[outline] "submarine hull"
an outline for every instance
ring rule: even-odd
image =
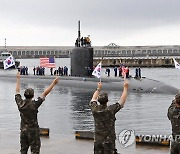
[[[127,79],[129,83],[129,87],[128,91],[130,92],[139,93],[157,93],[172,94],[176,95],[179,91],[179,89],[175,87],[171,86],[159,81],[143,77],[141,80],[139,80],[132,78],[127,78]],[[76,77],[69,76],[65,77],[59,77],[60,81],[59,79],[58,86],[70,87],[87,89],[94,90],[97,88],[97,84],[99,81],[99,79],[90,77]],[[124,82],[123,78],[101,78],[101,80],[103,84],[103,90],[112,91],[122,91],[123,89],[123,84]],[[38,83],[47,84],[51,83],[54,78],[54,76],[37,76],[29,75],[27,76],[21,76],[21,80],[22,82],[31,83]],[[0,78],[5,81],[11,81],[15,82],[16,80],[16,76],[14,75],[1,75]]]

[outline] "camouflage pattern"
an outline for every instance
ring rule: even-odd
[[[179,105],[180,103],[180,93],[178,93],[177,95],[176,93],[175,99],[178,103]]]
[[[168,114],[167,114],[169,119],[171,122],[172,127],[172,131],[173,141],[171,143],[171,154],[180,154],[180,136],[179,138],[180,134],[180,108],[177,108],[176,105],[176,100],[177,99],[173,100],[171,105],[170,106],[168,110]]]
[[[180,144],[177,142],[172,141],[171,143],[171,147],[170,154],[180,154]]]
[[[117,151],[117,149],[115,147],[115,142],[110,142],[112,143],[106,142],[95,141],[94,144],[94,154],[118,154]]]
[[[94,148],[94,152],[98,154],[102,150],[105,154],[105,150],[107,154],[113,154],[112,151],[115,153],[116,149],[115,148],[115,141],[116,137],[115,130],[115,119],[116,121],[115,114],[122,108],[121,105],[118,103],[109,106],[105,105],[98,105],[96,101],[93,101],[89,103],[92,111],[95,123],[95,137]]]
[[[26,130],[21,130],[20,136],[21,150],[20,149],[21,154],[27,154],[29,146],[31,147],[31,153],[34,154],[39,154],[40,152],[40,148],[41,144],[40,139],[40,133],[39,129],[30,129]]]
[[[40,135],[38,122],[37,117],[39,105],[40,106],[44,100],[44,98],[42,98],[38,97],[37,100],[25,99],[24,101],[19,93],[15,95],[15,100],[17,104],[20,113],[21,121],[21,127],[20,125],[21,133],[20,137],[21,149],[21,154],[26,154],[30,145],[31,149],[31,152],[34,154],[39,154],[41,142],[40,141]]]

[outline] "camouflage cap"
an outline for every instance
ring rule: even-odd
[[[178,103],[179,105],[180,103],[180,91],[179,93],[175,95],[175,99]]]
[[[105,92],[103,92],[99,94],[98,97],[98,101],[100,104],[104,104],[108,102],[108,94]]]
[[[24,93],[24,96],[34,96],[34,90],[31,88],[27,88]]]

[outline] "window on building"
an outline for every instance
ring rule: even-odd
[[[63,54],[62,53],[62,51],[59,51],[59,55]]]
[[[135,50],[132,50],[132,54],[135,54]]]
[[[122,50],[122,54],[126,54],[126,50]]]
[[[157,51],[155,50],[152,51],[153,54],[157,54]]]
[[[127,50],[127,54],[131,55],[129,54],[131,54],[131,50]]]
[[[158,53],[161,54],[162,54],[162,50],[158,50]]]
[[[108,50],[108,55],[112,54],[110,53],[112,52]]]
[[[47,51],[47,55],[50,55],[50,51]]]
[[[104,55],[105,54],[103,49],[102,51],[101,49],[101,53]]]
[[[142,51],[141,50],[137,50],[137,54],[142,54]]]
[[[51,51],[51,55],[54,55],[54,51]]]
[[[112,51],[111,54],[115,54],[115,51]]]
[[[150,54],[151,54],[151,50],[148,50],[147,53]]]
[[[39,51],[39,55],[42,55],[43,52],[41,51]]]
[[[177,49],[175,49],[174,48],[173,53],[177,53]]]
[[[167,50],[163,50],[163,54],[166,54],[167,52]]]
[[[26,55],[29,55],[29,51],[26,51]]]
[[[117,52],[117,55],[120,55],[121,53],[121,51],[119,49]]]
[[[17,55],[17,51],[13,51],[12,54],[14,56],[16,56]]]
[[[172,53],[172,50],[170,49],[169,48],[168,53]]]
[[[31,51],[31,55],[34,55],[34,51]]]
[[[146,54],[146,50],[142,50],[142,54]]]

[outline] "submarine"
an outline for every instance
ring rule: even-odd
[[[144,77],[140,80],[138,80],[134,78],[127,78],[129,85],[128,91],[134,93],[154,93],[171,94],[176,95],[179,91],[179,89],[175,87],[166,84],[160,81],[151,79]],[[99,80],[98,78],[90,77],[83,77],[65,76],[61,76],[59,77],[59,81],[57,84],[58,86],[67,87],[71,87],[81,89],[92,90],[94,91],[97,87]],[[124,79],[122,78],[101,78],[102,85],[102,89],[106,91],[122,91],[123,89]],[[50,84],[55,77],[56,76],[43,76],[25,75],[21,75],[21,79],[22,83],[33,83],[37,84],[39,83],[46,84]],[[12,74],[4,75],[2,74],[0,77],[1,80],[6,81],[6,80],[15,82],[16,80],[16,76]]]
[[[79,87],[89,89],[87,88],[93,89],[97,88],[97,82],[100,80],[96,78],[92,78],[93,64],[93,49],[90,44],[87,45],[82,43],[85,43],[81,41],[83,37],[81,37],[80,26],[80,21],[78,21],[78,37],[76,40],[75,47],[72,51],[71,56],[71,73],[72,77],[66,78],[61,78],[61,80],[60,84],[66,86],[71,86],[79,88]],[[177,94],[179,90],[179,89],[176,88],[169,85],[167,85],[159,81],[147,78],[144,77],[140,80],[130,77],[131,78],[127,78],[127,79],[129,83],[129,89],[127,89],[131,92],[146,93],[158,93],[173,94]],[[123,78],[100,78],[103,83],[103,89],[106,90],[121,91],[123,90],[123,86],[124,80]]]
[[[80,21],[78,21],[78,37],[76,40],[75,47],[71,52],[71,76],[61,76],[59,77],[59,81],[57,84],[60,86],[68,87],[81,88],[86,89],[95,90],[99,81],[99,79],[92,76],[93,64],[93,49],[91,46],[90,40],[85,43],[85,41],[82,42],[83,39],[82,39],[80,31]],[[166,84],[160,81],[151,79],[144,77],[143,76],[140,80],[132,77],[128,78],[127,78],[129,85],[128,91],[130,92],[141,93],[158,93],[171,94],[176,95],[179,91],[179,89],[175,87]],[[100,79],[103,84],[103,90],[110,91],[122,91],[123,89],[124,79],[122,78],[113,78],[105,77]],[[22,74],[21,79],[21,81],[27,83],[40,83],[49,84],[54,78],[54,76],[41,76],[27,75],[23,76]],[[5,74],[7,75],[1,74],[0,77],[1,80],[6,81],[8,78],[8,81],[13,81],[13,83],[16,79],[15,75]]]

